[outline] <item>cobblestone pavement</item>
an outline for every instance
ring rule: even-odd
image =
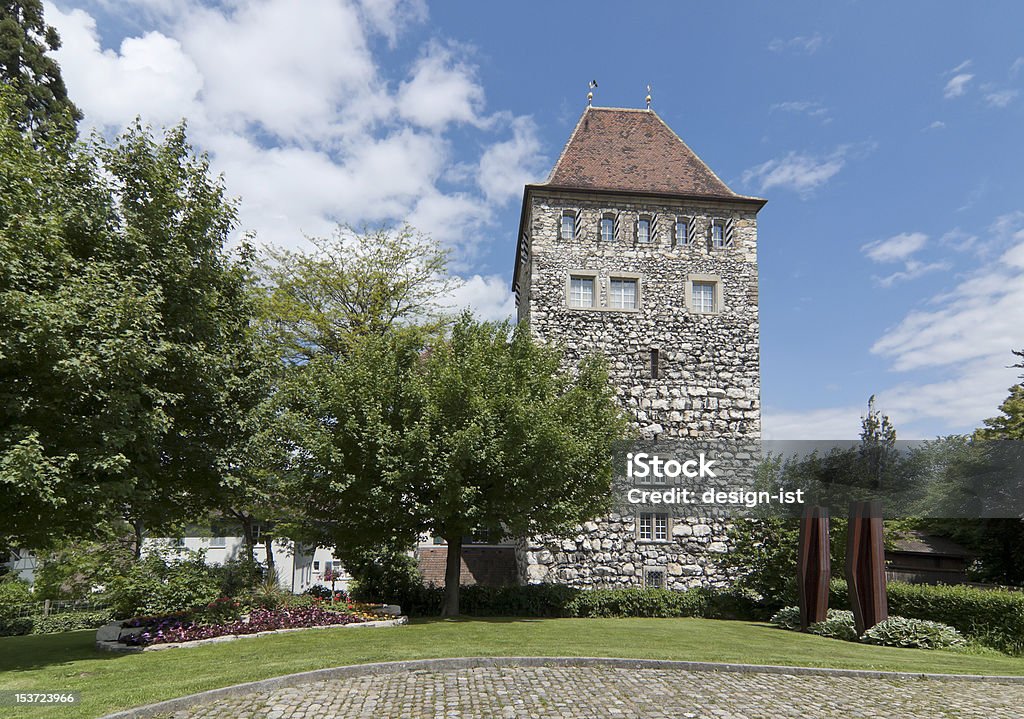
[[[418,671],[322,681],[226,698],[160,717],[167,719],[519,719],[532,718],[609,719],[733,719],[852,718],[881,717],[899,719],[973,717],[1020,719],[1024,714],[1024,685],[932,679],[887,679],[852,677],[594,667],[488,667],[447,671]]]

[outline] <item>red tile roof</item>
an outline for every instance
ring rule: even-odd
[[[726,198],[739,198],[665,123],[653,110],[588,107],[584,112],[545,185],[563,188]]]

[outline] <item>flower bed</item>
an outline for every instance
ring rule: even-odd
[[[130,646],[148,646],[154,644],[179,643],[232,635],[248,635],[275,630],[356,624],[376,620],[379,616],[356,609],[330,609],[317,606],[270,609],[254,609],[247,617],[234,621],[219,623],[199,623],[187,614],[178,614],[169,616],[137,618],[125,623],[126,627],[143,628],[141,632],[121,637],[118,642]]]

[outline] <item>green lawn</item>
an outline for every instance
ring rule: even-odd
[[[18,709],[0,706],[0,717],[96,717],[116,710],[224,686],[297,672],[355,663],[455,656],[596,656],[793,665],[925,672],[1024,675],[1024,659],[994,654],[976,655],[873,647],[780,630],[763,624],[695,619],[466,619],[457,621],[423,620],[406,627],[363,630],[320,630],[133,655],[113,655],[93,650],[94,632],[84,631],[55,635],[0,638],[0,689],[43,691],[81,691],[82,703],[72,708]]]

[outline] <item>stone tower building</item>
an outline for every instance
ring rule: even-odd
[[[644,438],[760,438],[760,392],[756,215],[766,200],[734,194],[652,110],[587,107],[546,182],[525,187],[513,281],[519,319],[526,320],[537,338],[563,346],[570,364],[597,350],[606,354],[619,400]],[[635,516],[615,514],[586,523],[574,536],[529,539],[518,550],[521,577],[527,582],[561,582],[579,586],[663,586],[676,589],[723,582],[714,559],[727,549],[722,525],[680,520],[652,512]]]

